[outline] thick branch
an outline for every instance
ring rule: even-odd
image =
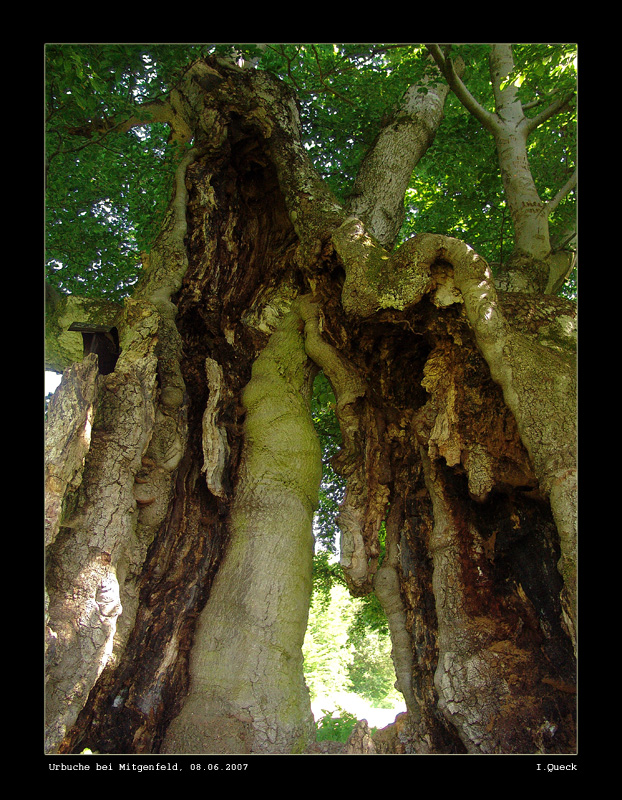
[[[440,73],[435,69],[436,75],[427,76],[420,85],[412,85],[406,92],[396,113],[389,123],[383,128],[362,162],[348,206],[348,212],[364,222],[368,231],[385,247],[392,247],[399,233],[404,215],[404,197],[411,178],[413,169],[431,145],[443,118],[443,109],[450,87],[439,83]]]

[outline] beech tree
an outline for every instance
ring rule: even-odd
[[[331,463],[346,485],[338,516],[341,569],[353,596],[376,595],[388,619],[397,684],[408,713],[374,740],[376,753],[574,753],[575,746],[576,554],[576,304],[568,287],[576,272],[574,201],[575,46],[571,45],[48,45],[47,49],[47,161],[46,368],[64,373],[46,420],[46,752],[51,753],[314,753],[315,730],[301,656],[312,590],[313,524],[322,474],[322,451],[310,410],[318,374],[332,387],[340,446]]]

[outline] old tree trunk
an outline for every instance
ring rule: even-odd
[[[101,374],[94,354],[68,368],[49,411],[46,486],[47,753],[155,753],[301,753],[310,751],[315,732],[301,655],[311,591],[312,521],[321,474],[321,451],[308,410],[313,379],[321,369],[333,385],[343,445],[335,464],[348,483],[340,515],[342,567],[354,595],[376,592],[389,619],[396,676],[408,709],[397,734],[380,736],[375,751],[403,753],[571,753],[575,751],[575,314],[571,304],[556,297],[497,292],[487,263],[463,242],[440,235],[418,235],[392,253],[363,212],[351,214],[326,191],[301,146],[297,109],[287,89],[267,74],[200,60],[176,92],[177,136],[194,138],[180,161],[169,216],[134,292],[121,309],[102,310],[98,322],[117,328],[121,352],[113,373]],[[64,335],[78,315],[72,297],[54,312]],[[381,559],[379,529],[386,522],[386,551]]]

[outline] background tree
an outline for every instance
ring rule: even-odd
[[[362,598],[352,598],[342,582],[333,581],[328,592],[316,591],[313,596],[303,651],[305,658],[305,677],[313,701],[325,703],[324,712],[335,712],[343,703],[343,696],[350,693],[376,708],[390,708],[401,704],[402,698],[394,689],[395,675],[391,658],[391,644],[384,612],[373,594]]]
[[[465,107],[494,138],[506,201],[513,224],[515,246],[503,266],[504,286],[521,291],[556,292],[564,284],[574,260],[567,254],[553,252],[549,232],[549,217],[576,184],[577,175],[571,164],[566,164],[566,180],[554,188],[555,194],[547,201],[541,200],[528,159],[528,139],[532,133],[573,103],[575,95],[575,87],[566,69],[574,57],[573,49],[566,45],[559,48],[557,56],[560,60],[555,71],[561,78],[551,90],[537,80],[547,74],[544,69],[554,57],[547,54],[541,63],[533,51],[526,53],[518,48],[524,67],[516,66],[513,47],[508,44],[493,44],[490,49],[489,66],[495,113],[489,111],[470,93],[449,59],[445,58],[440,48],[435,44],[430,50],[456,95]],[[529,75],[532,83],[529,102],[523,103],[519,89]],[[532,116],[527,115],[527,109],[532,110]],[[569,239],[576,233],[571,230]]]
[[[330,384],[340,441],[332,466],[345,484],[338,517],[342,573],[353,595],[375,594],[388,619],[397,682],[409,710],[400,752],[573,752],[574,740],[575,511],[575,304],[552,294],[567,274],[546,250],[527,247],[517,208],[536,201],[550,240],[571,241],[573,183],[548,179],[574,166],[572,102],[567,92],[574,70],[571,46],[538,46],[300,45],[106,46],[48,47],[48,265],[47,366],[66,372],[48,411],[46,495],[47,592],[47,747],[50,752],[303,752],[315,735],[301,654],[312,585],[312,521],[320,490],[322,449],[313,422],[313,385],[319,370]],[[546,179],[539,196],[517,194],[478,154],[490,152],[490,129],[506,131],[509,117],[530,134],[531,180]],[[77,322],[104,329],[120,345],[115,369],[104,375],[71,324]],[[495,111],[482,116],[483,100],[462,108],[483,80],[482,53],[491,58]],[[501,292],[486,261],[489,240],[506,290]],[[539,92],[552,101],[525,122]],[[426,214],[436,225],[409,236]]]

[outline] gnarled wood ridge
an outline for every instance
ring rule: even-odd
[[[377,172],[360,182],[356,209],[340,206],[318,177],[301,142],[297,107],[288,89],[266,73],[202,59],[191,67],[179,87],[154,110],[185,146],[165,226],[144,265],[138,286],[122,307],[98,307],[98,322],[118,328],[121,354],[112,374],[99,375],[95,355],[80,361],[78,334],[67,333],[68,325],[92,314],[88,301],[65,297],[49,318],[56,335],[55,365],[68,368],[49,412],[46,472],[47,614],[47,751],[66,753],[90,748],[101,753],[309,753],[315,733],[300,655],[311,593],[312,521],[321,474],[321,452],[308,411],[313,378],[322,369],[334,388],[343,443],[335,465],[348,482],[340,517],[342,568],[354,595],[376,592],[389,618],[397,680],[409,710],[397,736],[378,739],[377,753],[568,753],[575,749],[576,489],[575,309],[556,296],[498,291],[487,263],[464,242],[437,234],[420,234],[393,251],[392,239],[361,201],[383,196]],[[386,523],[386,551],[381,555],[379,529]]]

